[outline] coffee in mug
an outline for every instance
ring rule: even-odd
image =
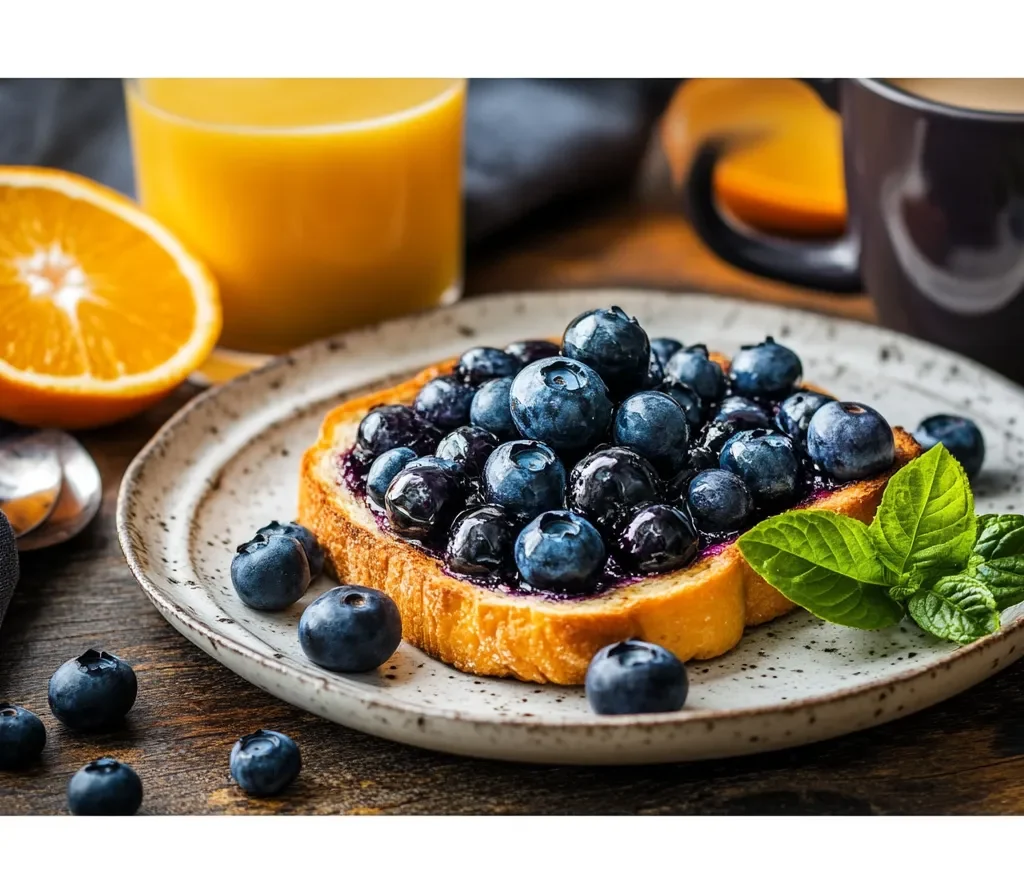
[[[966,109],[991,112],[1024,113],[1024,79],[934,78],[911,78],[907,79],[887,79],[890,84],[906,92],[931,101]]]

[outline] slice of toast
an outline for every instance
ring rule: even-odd
[[[581,685],[592,656],[605,644],[636,637],[665,646],[681,660],[708,659],[727,652],[741,640],[745,627],[760,624],[791,611],[795,606],[753,572],[733,543],[681,570],[614,587],[592,597],[552,599],[488,589],[445,573],[443,562],[381,528],[365,502],[344,483],[340,457],[354,446],[359,423],[372,407],[383,404],[410,404],[424,383],[453,369],[451,361],[430,368],[396,386],[345,402],[327,414],[317,441],[302,457],[298,520],[313,531],[326,552],[327,565],[340,582],[372,586],[390,595],[400,607],[405,640],[453,667],[471,674],[510,677],[541,683]],[[921,452],[919,446],[905,430],[895,429],[896,459],[893,469],[873,479],[851,483],[815,501],[812,508],[839,512],[868,523],[873,517],[890,474]],[[727,358],[711,355],[727,369]]]

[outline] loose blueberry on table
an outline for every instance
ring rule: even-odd
[[[110,758],[101,758],[88,763],[70,779],[67,790],[68,809],[74,816],[133,816],[140,808],[143,798],[143,788],[139,776],[129,765]]]
[[[277,731],[260,729],[239,739],[232,748],[230,759],[230,772],[233,779],[248,795],[256,797],[271,797],[280,793],[296,779],[301,769],[301,756],[299,748],[293,739]]]
[[[82,731],[98,731],[110,729],[121,723],[134,704],[138,689],[136,676],[131,666],[120,658],[107,652],[90,649],[81,655],[62,664],[51,677],[48,687],[48,700],[50,708],[56,718],[70,729]]]
[[[25,767],[36,760],[41,755],[46,743],[46,729],[37,715],[21,706],[8,703],[0,703],[0,770],[7,770]]]
[[[638,321],[614,306],[581,314],[567,326],[561,345],[537,340],[465,351],[451,373],[427,382],[410,407],[387,405],[372,409],[360,424],[355,447],[342,459],[346,481],[375,507],[379,524],[427,551],[451,574],[488,586],[554,600],[590,595],[635,578],[683,569],[765,518],[851,481],[879,474],[894,463],[894,439],[887,421],[866,405],[839,402],[801,387],[802,363],[793,351],[770,338],[739,350],[725,371],[703,344],[687,345],[665,335],[651,341]],[[621,657],[648,656],[637,648],[622,648]],[[329,669],[338,658],[320,656]],[[373,656],[356,665],[372,669]]]

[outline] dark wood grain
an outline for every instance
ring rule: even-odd
[[[50,734],[42,764],[26,773],[0,773],[0,813],[63,812],[67,778],[88,760],[104,754],[123,758],[135,766],[146,784],[146,813],[878,813],[1019,812],[1024,810],[1024,663],[959,697],[909,719],[819,745],[743,759],[635,769],[534,767],[462,759],[396,745],[332,725],[280,702],[227,671],[172,630],[150,605],[123,562],[114,531],[114,495],[127,463],[167,417],[193,394],[187,387],[134,421],[83,436],[101,468],[106,490],[100,516],[85,533],[60,548],[25,556],[19,591],[0,633],[0,698],[21,703],[41,714]],[[469,271],[469,291],[623,284],[727,292],[870,320],[867,299],[841,299],[785,289],[726,268],[702,249],[683,220],[669,207],[650,208],[617,200],[533,222],[503,245],[477,254]],[[140,698],[122,732],[82,737],[64,730],[47,711],[47,679],[59,664],[90,646],[103,646],[132,662],[140,680]],[[290,732],[303,748],[304,770],[296,786],[278,801],[248,801],[228,779],[228,755],[235,738],[260,726]]]

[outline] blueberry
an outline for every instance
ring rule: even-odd
[[[981,431],[975,423],[967,418],[955,415],[939,414],[923,419],[914,433],[915,440],[926,450],[941,442],[953,456],[964,468],[969,478],[974,478],[981,470],[985,455],[985,444]]]
[[[455,572],[472,576],[487,576],[500,573],[511,566],[512,552],[515,536],[514,524],[502,507],[486,505],[460,514],[453,525],[445,557],[448,566]]]
[[[521,436],[512,416],[510,405],[510,392],[514,377],[503,377],[498,379],[490,380],[480,386],[473,398],[470,410],[470,418],[472,425],[485,429],[504,441],[517,439]]]
[[[522,579],[535,588],[564,593],[581,593],[590,587],[604,564],[606,551],[600,535],[591,523],[579,515],[567,510],[552,510],[540,514],[521,531],[515,543],[515,560]]]
[[[721,367],[717,362],[710,359],[706,345],[694,345],[676,352],[665,366],[666,377],[669,381],[690,386],[705,404],[716,404],[725,394],[727,383]]]
[[[437,447],[437,456],[455,462],[468,476],[476,476],[481,472],[488,457],[499,444],[499,439],[487,430],[476,426],[468,425],[458,428],[444,437]]]
[[[375,459],[369,470],[366,480],[366,490],[371,499],[378,505],[382,507],[387,489],[396,476],[404,469],[407,464],[416,458],[416,454],[412,449],[404,447],[398,447],[385,452]]]
[[[750,492],[740,477],[726,470],[713,469],[700,472],[690,482],[687,493],[687,503],[694,520],[703,531],[716,533],[735,532],[745,528],[754,512],[754,503]]]
[[[37,759],[41,754],[46,742],[46,730],[38,716],[23,707],[8,703],[0,703],[0,771],[24,767]]]
[[[797,445],[805,445],[808,426],[815,412],[824,405],[834,400],[830,397],[813,391],[800,391],[792,394],[782,401],[775,416],[775,424],[777,428],[789,436]]]
[[[484,493],[488,502],[505,508],[515,518],[525,522],[543,511],[562,507],[566,482],[566,473],[561,461],[550,447],[536,441],[518,440],[501,444],[490,456],[485,464],[483,476]]]
[[[351,673],[367,672],[380,666],[394,654],[402,639],[402,625],[398,607],[392,599],[381,591],[367,587],[346,585],[331,589],[312,602],[301,615],[299,626],[299,640],[304,653],[313,663],[333,671]]]
[[[778,399],[788,395],[802,375],[802,366],[799,356],[790,349],[775,342],[773,338],[767,337],[764,342],[753,346],[745,346],[733,357],[730,367],[730,376],[734,391],[740,395],[770,399]]]
[[[102,758],[90,762],[72,776],[67,787],[68,808],[73,816],[133,816],[142,804],[143,790],[140,778],[131,766],[110,758]]]
[[[681,469],[686,464],[689,439],[689,424],[684,410],[669,396],[659,392],[647,391],[634,394],[621,403],[614,418],[613,433],[615,443],[633,450],[650,461],[660,472],[669,475]]]
[[[233,746],[230,756],[230,772],[233,779],[248,795],[256,797],[271,797],[281,792],[296,779],[301,769],[301,755],[297,745],[293,739],[279,732],[261,729],[239,739]]]
[[[625,570],[632,573],[661,573],[679,569],[689,564],[697,555],[699,548],[699,539],[693,524],[687,515],[676,508],[666,504],[654,504],[640,509],[624,524],[616,542],[616,556]]]
[[[387,518],[393,530],[403,537],[429,542],[441,536],[462,506],[464,495],[461,476],[454,461],[431,457],[411,461],[393,480],[385,493],[384,506]]]
[[[239,546],[231,564],[231,581],[241,601],[253,609],[264,611],[279,611],[291,606],[303,596],[311,581],[311,572],[306,553],[298,539],[283,535],[259,536]]]
[[[609,536],[614,532],[622,518],[640,505],[657,500],[659,486],[657,473],[648,461],[632,450],[620,446],[596,450],[584,458],[574,467],[570,475],[567,496],[567,507],[584,515],[601,531]]]
[[[395,447],[411,447],[417,454],[432,452],[442,434],[433,424],[416,414],[412,408],[402,405],[383,405],[370,410],[360,423],[357,435],[357,447],[360,455],[371,460]]]
[[[661,385],[661,390],[683,408],[692,432],[703,424],[705,410],[703,401],[697,393],[689,386],[681,383],[668,382]]]
[[[534,362],[524,368],[514,379],[510,392],[510,404],[512,416],[519,431],[524,437],[544,442],[557,451],[583,451],[606,434],[612,415],[612,404],[605,384],[597,372],[580,361],[559,357]]]
[[[878,412],[868,406],[858,403],[831,401],[814,412],[807,429],[807,451],[812,461],[829,477],[840,482],[866,478],[888,470],[893,465],[895,457],[894,437],[890,426]]]
[[[455,372],[472,385],[478,385],[490,379],[513,376],[521,369],[522,365],[518,358],[499,349],[491,347],[477,347],[467,351],[460,357]]]
[[[608,309],[599,309],[586,312],[578,316],[568,325],[563,336],[562,352],[565,356],[581,362],[596,371],[612,393],[618,397],[626,396],[644,385],[648,374],[651,352],[647,335],[635,318],[631,318],[620,308],[613,306]]]
[[[722,449],[720,457],[721,467],[742,479],[757,505],[771,507],[792,503],[796,497],[799,479],[799,464],[791,442],[786,436],[764,429],[743,430],[728,440]]]
[[[672,355],[679,351],[683,348],[683,344],[678,340],[672,338],[660,337],[651,340],[650,345],[652,353],[656,356],[661,363],[663,367],[667,364]]]
[[[545,340],[528,340],[512,343],[505,347],[505,352],[518,359],[521,367],[542,359],[556,356],[560,354],[560,346],[553,342]]]
[[[313,533],[307,528],[295,522],[283,523],[274,520],[268,525],[257,530],[257,535],[267,536],[272,535],[282,535],[292,537],[300,543],[306,555],[309,566],[311,579],[315,579],[322,573],[324,564],[324,552]]]
[[[742,424],[744,428],[769,428],[773,425],[770,417],[762,407],[750,399],[740,396],[729,396],[722,401],[717,412],[713,418],[714,422],[733,420]]]
[[[643,387],[647,389],[658,389],[664,381],[664,370],[661,360],[651,351],[647,375],[644,382]]]
[[[469,422],[470,407],[476,390],[454,376],[442,376],[429,381],[420,390],[413,402],[414,411],[446,432]]]
[[[688,679],[684,665],[669,651],[657,645],[632,639],[603,647],[593,658],[587,670],[585,681],[586,695],[592,711],[602,715],[671,712],[683,709],[688,692]]]
[[[131,665],[109,652],[90,649],[83,654],[62,664],[50,679],[48,689],[49,706],[55,717],[69,728],[81,731],[99,731],[113,728],[122,721],[134,704],[137,694],[137,680]]]

